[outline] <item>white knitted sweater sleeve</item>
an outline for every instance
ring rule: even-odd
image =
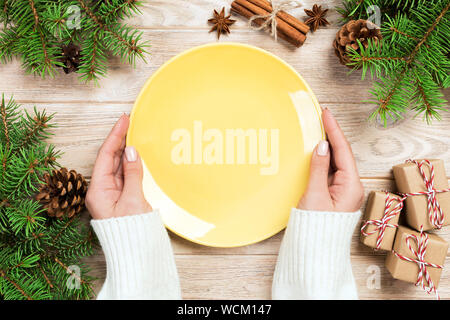
[[[351,266],[350,255],[350,247],[352,235],[360,217],[360,211],[352,213],[340,212],[321,212],[292,209],[290,219],[281,246],[273,280],[272,299],[358,299],[357,292]]]
[[[155,211],[148,213],[116,218],[90,221],[105,254],[107,269],[106,281],[96,299],[181,299],[181,292],[174,257],[169,237],[161,219],[159,212]]]
[[[357,294],[350,262],[350,247],[351,237],[360,215],[360,211],[353,213],[325,212],[304,211],[293,209],[280,250],[273,281],[272,294],[273,299],[357,299]],[[181,299],[180,285],[170,241],[158,211],[154,211],[149,213],[131,216],[90,221],[104,251],[107,267],[106,279],[97,299]]]

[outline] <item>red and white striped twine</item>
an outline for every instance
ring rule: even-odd
[[[427,267],[431,267],[436,268],[443,269],[443,266],[436,264],[427,262],[424,260],[428,244],[429,239],[427,234],[423,230],[423,226],[421,226],[420,231],[420,236],[418,237],[415,235],[411,234],[406,237],[406,242],[410,251],[412,252],[417,259],[412,259],[402,255],[393,250],[392,251],[397,257],[403,260],[411,262],[417,263],[419,267],[418,280],[417,278],[416,286],[420,286],[429,294],[434,291],[437,299],[440,299],[439,295],[435,286],[429,274]],[[411,245],[411,240],[415,241],[417,245],[417,252]]]
[[[430,222],[434,227],[438,229],[442,228],[444,221],[444,213],[441,208],[436,196],[439,193],[450,192],[450,188],[445,189],[441,190],[436,190],[434,186],[434,181],[435,177],[434,172],[434,167],[430,161],[425,159],[421,161],[413,160],[408,160],[405,162],[415,163],[418,167],[421,174],[424,180],[427,191],[409,193],[401,194],[405,197],[415,196],[426,195],[428,203],[427,205]],[[430,178],[427,177],[423,169],[423,165],[427,165],[430,169]]]
[[[376,250],[380,250],[381,243],[384,237],[385,233],[387,227],[396,228],[399,226],[395,224],[389,224],[389,221],[397,215],[400,214],[401,210],[403,209],[405,197],[401,198],[394,197],[390,197],[388,192],[386,192],[385,209],[382,219],[367,220],[361,228],[361,233],[366,236],[368,236],[378,232],[376,244]],[[374,225],[375,229],[369,233],[364,230],[370,225]],[[391,208],[396,201],[400,202],[390,211]]]

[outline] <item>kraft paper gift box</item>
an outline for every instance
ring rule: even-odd
[[[386,215],[392,214],[394,216],[385,223],[391,225],[397,225],[399,219],[401,207],[397,207],[401,204],[401,197],[394,194],[378,191],[374,191],[370,193],[365,212],[365,215],[361,232],[361,242],[367,246],[383,250],[392,250],[397,227],[386,226],[382,239],[378,248],[377,247],[377,241],[381,231],[379,224],[373,223],[367,223],[367,221],[376,221],[381,222],[386,213]],[[390,201],[390,208],[386,211],[386,200]]]
[[[413,193],[427,191],[424,179],[416,163],[407,162],[393,167],[393,172],[399,193]],[[407,197],[405,205],[406,221],[408,225],[418,231],[419,231],[422,224],[425,231],[437,228],[430,221],[428,210],[428,200],[426,195],[416,195]],[[443,160],[429,160],[434,167],[434,189],[439,190],[443,190],[449,187]],[[436,198],[444,214],[443,226],[450,224],[450,192],[436,193]],[[427,165],[423,165],[422,168],[427,178],[430,179],[430,169]],[[419,162],[423,160],[416,160]]]
[[[419,275],[419,263],[404,260],[396,256],[394,252],[389,252],[387,256],[385,264],[392,276],[396,279],[408,282],[416,283]],[[448,244],[444,239],[434,234],[428,234],[428,243],[424,257],[425,262],[443,266],[447,254]],[[410,249],[406,240],[408,235],[414,235],[419,238],[421,233],[403,226],[398,226],[393,248],[394,251],[401,255],[414,260],[418,260],[418,258]],[[430,266],[427,266],[427,270],[434,285],[437,289],[441,277],[442,269]],[[416,241],[410,240],[411,247],[417,252],[418,247]]]

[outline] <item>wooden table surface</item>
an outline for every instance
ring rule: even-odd
[[[130,23],[143,30],[145,39],[151,42],[150,54],[147,63],[138,62],[135,69],[116,60],[112,60],[107,78],[100,81],[100,86],[81,84],[73,73],[69,76],[62,74],[53,79],[42,79],[24,74],[18,61],[0,66],[0,91],[13,97],[28,108],[35,106],[56,112],[55,121],[58,126],[51,141],[65,153],[59,163],[90,177],[97,151],[113,124],[123,112],[129,113],[136,97],[144,83],[165,61],[177,54],[194,46],[216,41],[216,35],[208,32],[210,27],[206,22],[211,16],[212,10],[230,6],[231,0],[152,0],[144,1],[143,14],[132,19]],[[304,46],[297,49],[285,45],[281,39],[278,44],[264,32],[251,30],[246,26],[247,21],[239,17],[230,35],[221,37],[220,41],[233,41],[257,46],[275,54],[293,66],[309,84],[322,106],[330,108],[339,121],[352,145],[366,192],[394,188],[391,167],[409,158],[440,158],[445,160],[447,171],[450,175],[450,115],[446,113],[441,121],[429,126],[420,119],[412,119],[413,115],[409,113],[405,120],[388,129],[384,129],[366,120],[374,106],[360,102],[369,97],[370,80],[361,81],[359,71],[348,75],[348,69],[339,64],[332,47],[332,42],[339,27],[339,16],[334,9],[341,1],[322,1],[304,0],[305,8],[311,8],[315,2],[323,4],[331,9],[328,15],[331,26],[309,34]],[[283,231],[271,238],[257,244],[244,247],[228,249],[212,248],[198,245],[171,234],[178,269],[181,280],[182,296],[187,299],[270,299],[272,278]],[[352,264],[360,299],[415,299],[432,298],[413,285],[393,279],[384,266],[384,254],[375,252],[359,243],[359,233],[355,231],[352,244]],[[93,267],[93,274],[99,277],[95,290],[99,290],[105,276],[105,263],[101,251],[88,260]],[[450,256],[447,254],[446,265],[440,285],[441,298],[450,298]],[[437,233],[450,242],[450,226]],[[296,17],[305,17],[303,10],[296,10]],[[372,280],[379,275],[380,279],[379,287]],[[450,99],[448,90],[445,98]]]

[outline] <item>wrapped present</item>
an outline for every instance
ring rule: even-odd
[[[422,230],[418,232],[400,225],[397,229],[393,250],[388,253],[386,260],[386,267],[394,278],[408,282],[412,282],[421,287],[429,293],[435,292],[438,298],[437,290],[448,248],[448,243],[440,237],[434,234],[427,234]]]
[[[418,231],[420,230],[421,225],[425,231],[433,229],[440,229],[442,226],[450,224],[450,191],[445,171],[443,160],[408,160],[407,162],[393,167],[393,171],[398,190],[402,195],[406,197],[406,218],[407,224]]]
[[[365,218],[361,230],[361,242],[372,248],[391,251],[393,245],[400,213],[403,207],[403,197],[387,192],[371,192],[368,201],[365,212]]]

